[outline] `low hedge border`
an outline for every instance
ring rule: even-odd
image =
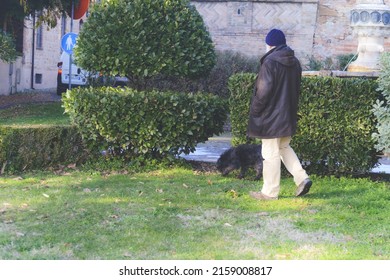
[[[158,159],[176,156],[182,153],[187,154],[194,151],[197,144],[206,141],[211,136],[222,133],[227,116],[228,107],[226,100],[210,94],[199,93],[193,94],[170,92],[148,91],[139,91],[129,88],[112,88],[108,87],[96,88],[77,88],[67,92],[63,99],[65,110],[70,116],[73,122],[78,128],[91,151],[99,151],[104,150],[109,151],[111,155],[129,158],[141,157]]]
[[[30,170],[40,170],[50,168],[58,168],[58,166],[70,164],[79,164],[83,162],[88,158],[88,154],[80,134],[75,126],[64,125],[60,126],[46,125],[48,126],[39,125],[35,126],[0,126],[0,163],[1,173],[8,172],[18,172]]]
[[[301,97],[300,96],[298,130],[292,141],[292,145],[308,171],[320,175],[331,174],[335,175],[344,174],[360,174],[369,172],[378,162],[377,153],[372,135],[376,130],[375,126],[376,120],[372,110],[374,104],[381,94],[378,90],[377,81],[372,79],[356,78],[311,77],[303,77]],[[234,145],[255,141],[246,137],[246,132],[249,114],[249,105],[253,90],[256,75],[251,73],[243,73],[232,76],[229,81],[229,88],[231,95],[229,102],[230,106],[231,122]]]

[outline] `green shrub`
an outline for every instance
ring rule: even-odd
[[[259,58],[255,57],[249,57],[239,53],[230,51],[217,52],[217,62],[215,66],[211,72],[205,80],[205,86],[202,91],[213,93],[221,97],[225,98],[229,97],[228,85],[229,77],[237,73],[244,72],[250,72],[257,73],[259,66]]]
[[[90,71],[100,71],[108,75],[116,75],[127,76],[136,88],[143,88],[148,78],[153,77],[159,74],[188,77],[200,77],[208,74],[215,64],[215,51],[210,34],[207,30],[202,18],[194,6],[186,0],[117,0],[109,2],[105,1],[93,5],[90,16],[80,32],[75,50],[75,54],[78,65]]]
[[[5,62],[10,63],[16,60],[18,53],[16,52],[15,45],[14,41],[12,37],[6,33],[4,33],[0,28],[0,61],[4,61]]]
[[[333,59],[330,57],[326,57],[326,58],[322,60],[315,57],[314,56],[308,57],[308,62],[306,66],[305,64],[305,69],[310,71],[331,70],[339,70],[344,71],[344,70],[349,64],[355,60],[356,60],[356,55],[354,54],[344,54],[336,56],[336,59]],[[334,60],[336,61],[335,63]]]
[[[230,111],[231,131],[233,136],[232,141],[232,145],[236,146],[235,145],[247,143],[252,143],[254,139],[249,139],[246,135],[248,121],[250,101],[252,95],[254,90],[254,83],[256,78],[256,74],[248,73],[242,73],[234,75],[229,79],[228,83],[228,87],[230,91],[229,105]]]
[[[79,88],[67,92],[63,99],[65,110],[70,116],[73,121],[79,128],[84,138],[93,150],[103,150],[110,151],[112,155],[123,156],[132,158],[142,156],[157,158],[162,158],[172,155],[187,154],[194,151],[197,143],[206,141],[210,137],[223,131],[223,127],[227,114],[226,102],[213,95],[199,94],[164,93],[155,91],[147,92],[126,88]]]
[[[313,56],[307,57],[308,61],[307,65],[305,65],[305,70],[310,71],[316,71],[323,70],[324,68],[324,63],[320,60]]]
[[[385,154],[390,156],[390,53],[384,53],[381,58],[381,71],[378,82],[379,88],[378,88],[383,94],[382,98],[377,100],[372,110],[374,114],[378,120],[377,125],[377,132],[373,134],[373,138],[377,141],[376,148],[379,151]]]
[[[339,65],[339,70],[345,71],[346,69],[349,65],[351,63],[357,59],[357,55],[355,54],[346,54],[342,55],[338,55],[337,57]]]
[[[371,111],[374,101],[379,94],[376,90],[377,84],[375,80],[354,78],[348,79],[325,77],[303,77],[302,82],[302,91],[300,100],[298,130],[292,141],[292,145],[309,172],[320,174],[328,174],[365,173],[377,164],[377,156],[371,135],[375,130],[375,118]],[[233,136],[233,143],[237,144],[247,142],[246,133],[249,111],[249,101],[253,92],[253,87],[256,76],[252,74],[242,74],[231,77],[228,87],[231,91],[230,108]]]
[[[166,90],[181,92],[206,92],[214,94],[224,98],[229,97],[228,83],[229,77],[235,74],[243,72],[250,72],[257,73],[259,65],[259,59],[256,57],[249,57],[239,53],[230,51],[217,51],[217,59],[216,64],[207,77],[202,77],[198,79],[193,79],[181,77],[169,77],[160,75],[148,81],[148,89],[157,89],[161,91],[168,91]]]
[[[51,167],[58,167],[58,165],[64,165],[77,163],[81,163],[86,159],[87,155],[81,136],[75,126],[40,126],[0,126],[0,167],[3,171],[13,171],[36,170]]]

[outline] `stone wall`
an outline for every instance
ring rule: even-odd
[[[316,23],[316,28],[314,36],[313,49],[313,56],[323,58],[330,57],[334,57],[341,54],[357,53],[357,38],[352,33],[352,29],[350,26],[350,19],[351,11],[356,4],[356,1],[348,0],[339,0],[335,1],[329,0],[320,0],[318,7],[318,15]]]
[[[203,17],[205,22],[208,27],[214,41],[217,49],[239,51],[251,56],[257,56],[265,52],[264,38],[268,31],[273,28],[277,28],[282,29],[285,33],[288,41],[298,52],[301,56],[306,53],[311,54],[313,42],[313,35],[315,31],[317,12],[318,0],[303,0],[299,1],[191,1]]]
[[[292,0],[288,1],[278,0],[261,1],[257,0],[239,1],[197,0],[191,1],[203,17],[216,45],[216,49],[239,51],[251,56],[259,56],[265,52],[264,39],[268,31],[273,28],[278,28],[284,30],[289,45],[293,48],[300,59],[307,62],[308,58],[313,57],[319,60],[330,58],[335,59],[337,55],[356,53],[357,49],[357,38],[353,35],[350,25],[350,16],[352,8],[356,5],[356,0]],[[389,39],[386,39],[386,51],[390,46]],[[390,0],[385,0],[385,4],[390,5]]]

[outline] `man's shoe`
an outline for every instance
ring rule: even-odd
[[[249,195],[253,198],[259,200],[266,200],[264,201],[271,200],[275,200],[279,199],[276,197],[270,197],[266,195],[261,192],[250,192]]]
[[[307,178],[299,185],[296,191],[296,196],[302,196],[308,193],[312,185],[312,181],[308,178]]]

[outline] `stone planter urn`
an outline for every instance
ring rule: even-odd
[[[357,60],[350,64],[347,71],[354,72],[370,72],[379,71],[380,69],[379,63],[381,54],[384,50],[384,38],[389,35],[390,27],[390,8],[384,4],[384,0],[357,0],[357,5],[351,12],[351,26],[353,29],[353,33],[358,39],[358,49],[357,47],[358,56]]]

